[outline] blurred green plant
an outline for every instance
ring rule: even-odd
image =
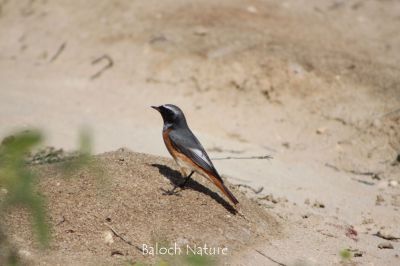
[[[37,131],[26,131],[4,139],[0,147],[0,184],[7,193],[5,198],[0,204],[0,212],[3,213],[6,208],[19,205],[26,207],[31,212],[33,223],[32,223],[39,241],[43,247],[48,245],[49,237],[49,226],[46,220],[46,216],[43,197],[37,194],[34,188],[34,183],[35,175],[26,166],[25,157],[31,151],[33,147],[39,144],[42,140],[42,135]]]
[[[352,256],[352,254],[350,250],[346,248],[346,249],[341,250],[339,254],[341,258],[343,261],[347,261],[351,260]]]
[[[43,141],[43,136],[38,130],[30,130],[21,132],[5,138],[0,145],[0,187],[2,194],[0,198],[0,217],[4,217],[7,209],[18,206],[25,207],[31,214],[33,229],[42,248],[48,247],[50,238],[50,226],[47,219],[44,197],[39,194],[36,188],[36,176],[29,166],[29,164],[36,164],[57,162],[62,161],[60,166],[63,174],[70,174],[75,171],[88,164],[91,152],[91,141],[90,136],[87,130],[81,132],[80,139],[80,146],[78,151],[67,156],[61,156],[63,150],[48,149],[49,151],[44,152],[40,150],[32,155],[32,150]],[[2,252],[6,248],[10,249],[11,245],[8,241],[3,229],[0,220],[0,265]],[[7,264],[12,265],[17,265],[17,258],[15,254],[7,259]]]
[[[203,256],[192,254],[184,257],[187,264],[187,265],[196,266],[202,266],[211,265],[215,265],[215,262],[211,256]]]

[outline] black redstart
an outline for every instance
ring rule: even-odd
[[[182,110],[177,106],[169,104],[159,106],[153,106],[151,107],[159,111],[163,119],[164,124],[162,133],[165,144],[169,152],[181,169],[182,173],[186,178],[181,186],[184,186],[191,176],[195,172],[205,177],[216,185],[222,192],[235,206],[239,202],[224,184],[222,179],[218,173],[203,147],[196,137],[189,128]]]

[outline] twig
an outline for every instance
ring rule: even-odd
[[[212,160],[221,160],[238,159],[273,159],[273,157],[269,155],[265,155],[263,156],[256,156],[242,157],[238,157],[232,156],[222,157],[212,158]]]
[[[103,224],[106,225],[112,232],[115,236],[121,239],[121,240],[129,245],[134,247],[143,254],[144,253],[143,249],[138,246],[133,244],[130,240],[128,240],[125,238],[114,229],[113,227],[106,223]]]
[[[56,60],[60,55],[62,53],[66,46],[66,42],[62,43],[60,47],[59,47],[57,51],[52,57],[50,60],[50,62],[52,62]]]
[[[341,171],[339,168],[333,165],[326,163],[325,162],[325,166],[333,169],[336,171]]]
[[[375,183],[373,182],[369,182],[367,181],[354,178],[351,179],[353,180],[363,184],[373,186],[371,185],[375,185]]]
[[[282,266],[286,266],[286,264],[284,264],[275,260],[272,258],[268,256],[262,252],[256,249],[255,251],[257,252],[264,257],[277,264],[278,265]]]
[[[258,194],[263,191],[264,187],[262,186],[257,189],[255,189],[252,187],[248,185],[244,184],[238,184],[235,186],[239,187],[243,187],[247,188],[251,190],[256,194]]]
[[[113,233],[115,236],[119,238],[126,243],[132,246],[135,246],[131,241],[126,239],[121,235],[112,227],[109,225],[105,223],[104,223]]]
[[[386,240],[396,240],[394,241],[400,240],[400,237],[396,237],[391,235],[382,233],[383,232],[378,231],[378,232],[372,235],[382,238]]]
[[[326,163],[325,166],[333,169],[337,171],[342,171],[344,172],[353,174],[358,175],[374,176],[378,176],[379,174],[380,173],[370,172],[364,172],[355,170],[351,170],[341,169],[336,166],[332,165],[328,163]]]
[[[107,62],[107,64],[101,69],[89,78],[92,80],[99,77],[104,71],[110,68],[114,65],[114,63],[112,59],[109,55],[106,54],[92,61],[92,65],[94,65],[98,63],[103,60],[106,60]]]

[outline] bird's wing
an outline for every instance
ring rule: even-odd
[[[200,142],[198,140],[190,130],[172,130],[169,134],[170,139],[175,148],[180,152],[191,159],[199,166],[208,172],[212,174],[221,181],[222,180]]]

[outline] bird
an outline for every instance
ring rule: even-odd
[[[239,202],[236,198],[225,185],[223,181],[202,145],[194,134],[193,134],[188,125],[183,111],[177,106],[172,104],[166,104],[158,106],[150,106],[161,114],[163,121],[163,125],[162,136],[167,149],[177,164],[180,168],[182,174],[185,178],[180,187],[184,187],[193,174],[197,173],[209,180],[236,206]],[[175,186],[172,192],[177,187]]]

